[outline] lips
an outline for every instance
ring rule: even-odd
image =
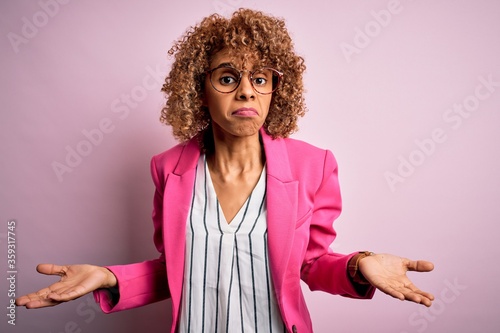
[[[245,108],[240,108],[232,112],[232,115],[235,116],[246,116],[244,117],[253,116],[257,116],[258,114],[257,110],[253,108],[249,108],[243,107]]]

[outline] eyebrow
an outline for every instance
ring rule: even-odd
[[[229,62],[225,62],[223,63],[222,63],[217,66],[216,67],[216,68],[225,67],[231,67],[235,68],[235,65],[233,63]]]
[[[230,62],[224,62],[220,64],[213,68],[222,68],[220,67],[227,68],[233,68],[238,69],[234,63]],[[252,66],[253,69],[257,68],[254,66]],[[260,66],[256,66],[258,67]]]

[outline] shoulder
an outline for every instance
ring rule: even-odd
[[[200,152],[199,145],[197,139],[193,138],[191,140],[178,144],[167,150],[152,157],[151,162],[151,168],[153,172],[165,175],[174,172],[174,170],[180,173],[183,173],[196,165]]]
[[[313,168],[314,166],[323,168],[328,165],[332,167],[336,168],[337,164],[335,158],[333,154],[330,150],[321,148],[313,145],[304,141],[291,138],[282,139],[287,149],[289,160],[292,166],[295,165],[304,167],[308,165]]]
[[[186,142],[180,143],[160,153],[153,156],[151,160],[155,161],[160,164],[165,165],[173,164],[175,167],[175,160],[178,160],[182,153],[188,144],[189,142],[190,141]]]
[[[337,164],[333,154],[329,150],[320,148],[306,142],[300,140],[289,138],[280,138],[276,139],[266,138],[266,153],[269,169],[268,174],[283,181],[293,179],[299,181],[301,187],[307,188],[313,190],[318,188],[324,180],[337,173]]]
[[[292,138],[285,138],[281,139],[276,139],[279,140],[284,140],[283,141],[287,147],[290,153],[294,154],[294,151],[299,154],[305,152],[309,154],[321,154],[325,152],[326,150],[316,146],[304,141]]]

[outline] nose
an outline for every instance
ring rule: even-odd
[[[240,83],[237,89],[236,97],[239,99],[243,100],[247,100],[255,98],[255,92],[251,83],[250,78],[250,73],[247,71],[245,71],[242,76]]]

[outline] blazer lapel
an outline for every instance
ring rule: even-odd
[[[274,140],[263,131],[261,131],[266,156],[267,172],[267,199],[268,241],[270,265],[274,287],[278,295],[282,295],[281,290],[293,243],[295,222],[297,218],[298,181],[292,178],[286,145],[284,140],[280,139]]]
[[[167,175],[165,184],[163,206],[164,204],[164,228],[163,232],[165,251],[168,282],[172,301],[174,320],[176,323],[180,304],[182,291],[184,268],[186,236],[186,222],[190,209],[197,164],[200,155],[200,151],[196,140],[192,140],[187,143],[179,157],[178,163],[173,172]]]

